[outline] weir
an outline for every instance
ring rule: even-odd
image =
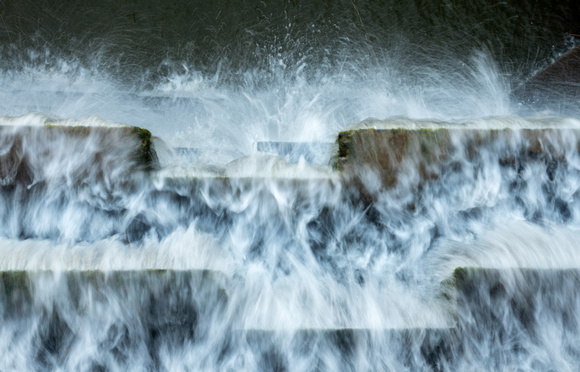
[[[219,2],[106,0],[90,2],[18,0],[0,2],[0,371],[458,371],[469,370],[576,371],[580,362],[578,282],[580,263],[580,118],[578,80],[579,9],[576,1],[458,1],[334,0],[314,2],[244,0]]]
[[[454,251],[446,248],[448,236],[480,234],[479,220],[494,225],[494,209],[515,208],[521,217],[547,226],[574,220],[577,206],[565,197],[566,179],[579,160],[578,126],[547,127],[545,123],[528,123],[528,128],[492,129],[471,128],[467,125],[432,128],[429,122],[417,123],[418,128],[402,129],[397,121],[369,121],[338,135],[333,167],[322,173],[300,159],[295,165],[273,155],[238,160],[220,170],[169,172],[160,168],[149,131],[128,127],[4,126],[5,153],[0,172],[5,175],[1,199],[17,212],[3,215],[11,247],[18,240],[29,242],[1,252],[0,301],[4,332],[30,327],[31,333],[9,336],[10,342],[24,342],[21,350],[34,368],[50,369],[63,365],[93,369],[130,366],[136,356],[145,368],[162,369],[176,350],[186,348],[201,365],[238,365],[240,351],[252,357],[250,367],[265,370],[287,370],[303,364],[316,370],[359,369],[369,364],[389,364],[389,368],[447,370],[481,363],[486,368],[515,367],[534,350],[533,369],[573,363],[573,346],[576,339],[578,269],[556,269],[541,258],[546,252],[529,252],[531,260],[497,270],[498,261],[455,260],[458,267],[468,262],[483,268],[455,268],[440,260]],[[345,266],[342,258],[365,249],[355,225],[366,225],[365,232],[383,229],[385,209],[404,221],[428,209],[434,195],[454,203],[459,221],[436,220],[429,225],[422,253],[408,249],[417,237],[384,228],[387,254],[405,256],[426,271],[400,266],[379,280],[365,269]],[[19,215],[48,208],[45,199],[55,192],[55,181],[64,198],[49,206],[57,213],[90,205],[84,229],[68,232],[60,230],[62,222],[43,219],[40,214]],[[35,171],[51,167],[63,150],[61,144],[93,153],[88,161],[49,175]],[[450,201],[461,194],[444,191],[465,184],[474,190],[491,181],[496,189],[495,200]],[[242,259],[264,260],[268,272],[240,271],[230,234],[249,240]],[[169,249],[190,225],[194,227],[191,243],[204,245],[179,252]],[[566,353],[553,355],[544,349],[555,333]],[[307,318],[294,316],[309,304],[322,311]],[[431,293],[408,291],[413,281],[424,281]],[[77,189],[87,187],[109,187],[109,193],[84,194]],[[560,244],[571,259],[559,264],[576,266],[579,255]],[[79,359],[74,357],[87,342],[97,348]],[[385,197],[406,202],[404,210],[392,209]],[[271,256],[272,243],[283,240],[279,254]],[[141,202],[137,209],[125,200],[137,194]],[[543,190],[525,200],[525,189]],[[41,157],[32,157],[40,142],[44,147]],[[408,303],[415,303],[415,313],[405,314]],[[380,299],[398,292],[404,298]],[[108,220],[112,222],[105,230],[97,223]],[[214,238],[203,240],[194,239],[200,233]],[[380,280],[397,281],[395,288]],[[283,149],[301,146],[274,144]],[[291,241],[304,234],[298,246]],[[419,222],[411,231],[424,229]],[[252,166],[232,171],[249,162]],[[469,253],[456,251],[457,258]]]

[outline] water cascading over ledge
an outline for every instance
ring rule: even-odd
[[[400,119],[385,122],[369,121],[338,135],[333,171],[264,154],[205,171],[160,169],[147,131],[125,127],[3,127],[7,144],[4,152],[2,201],[14,209],[3,216],[7,226],[23,226],[3,233],[1,292],[4,340],[17,347],[6,365],[46,369],[128,368],[133,362],[148,369],[167,369],[179,354],[178,363],[210,368],[357,370],[366,366],[386,366],[390,368],[446,370],[478,365],[488,369],[518,366],[523,360],[535,369],[574,364],[577,270],[578,257],[573,226],[579,208],[574,199],[578,159],[578,122],[526,120],[527,128],[494,128],[493,119],[483,128],[418,122],[402,130]],[[72,151],[94,154],[48,175],[38,171],[65,163],[60,154]],[[556,335],[562,335],[556,354],[543,352]],[[45,218],[48,205],[53,217],[78,211],[73,220]],[[51,201],[50,186],[59,189],[62,197]],[[454,270],[460,265],[484,268]],[[503,240],[506,228],[514,237]],[[31,332],[18,334],[23,326]]]
[[[3,188],[2,203],[5,207],[3,215],[3,236],[12,238],[27,239],[62,238],[68,234],[60,228],[64,221],[55,216],[75,219],[74,213],[87,213],[96,218],[122,213],[122,207],[117,204],[124,194],[130,193],[145,173],[154,170],[157,165],[156,155],[151,145],[151,135],[149,131],[134,127],[91,127],[48,124],[44,126],[0,126],[1,149],[0,164],[0,182]],[[72,239],[90,240],[92,232],[86,231],[87,236]],[[91,228],[81,224],[75,229],[86,230]],[[28,208],[31,204],[37,208]]]
[[[576,0],[501,1],[333,0],[314,2],[244,0],[219,2],[132,0],[70,1],[0,1],[0,125],[0,168],[0,371],[67,370],[337,371],[576,370],[578,365],[577,284],[579,227],[578,91],[575,77],[580,15]]]

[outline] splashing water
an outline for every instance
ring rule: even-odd
[[[528,38],[508,33],[542,13],[513,1],[498,6],[473,1],[474,10],[449,3],[437,10],[419,1],[408,7],[386,1],[376,5],[345,1],[320,9],[288,4],[248,6],[188,5],[177,2],[163,9],[153,1],[141,10],[124,3],[117,8],[73,6],[41,15],[35,6],[2,5],[0,80],[0,125],[22,127],[135,125],[151,130],[161,169],[145,173],[120,160],[124,150],[101,152],[98,136],[82,143],[59,137],[44,146],[40,137],[18,150],[38,167],[24,185],[9,185],[12,175],[0,175],[0,267],[3,271],[0,338],[0,370],[454,370],[471,369],[574,370],[578,357],[580,303],[575,288],[578,267],[580,160],[578,148],[579,112],[556,106],[539,112],[514,100],[510,92],[559,51],[541,43],[555,38],[542,28],[530,28]],[[432,170],[436,176],[424,183],[417,168],[405,168],[394,187],[385,189],[374,171],[360,170],[367,195],[332,168],[338,131],[360,128],[515,129],[512,140],[470,153],[468,135],[454,134],[452,156]],[[472,303],[447,289],[457,267],[492,268],[489,281],[477,287],[482,294]],[[556,128],[545,144],[561,155],[518,159],[524,139],[518,129]],[[516,311],[492,297],[491,292],[522,299],[531,310]],[[1,140],[0,161],[15,143]],[[29,22],[39,16],[46,24],[37,30]],[[515,25],[508,16],[518,10],[523,20]],[[47,14],[70,20],[54,26]],[[302,144],[281,152],[284,143]],[[95,19],[79,24],[91,11]]]

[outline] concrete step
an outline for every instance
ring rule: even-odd
[[[542,162],[555,167],[558,163],[566,163],[567,157],[577,155],[580,148],[580,128],[483,129],[455,126],[444,128],[433,127],[413,129],[389,128],[389,122],[371,123],[377,128],[363,128],[341,132],[338,136],[338,157],[333,165],[348,179],[360,180],[362,188],[370,170],[378,175],[383,186],[388,188],[396,185],[403,174],[412,176],[417,175],[421,182],[436,179],[441,172],[447,168],[461,167],[462,163],[483,164],[493,161],[502,166],[517,167],[528,162]]]
[[[456,338],[454,329],[350,329],[240,330],[235,328],[235,308],[229,309],[226,278],[220,273],[206,270],[186,271],[160,270],[136,271],[73,271],[61,272],[39,271],[0,271],[0,319],[9,331],[13,327],[30,330],[28,344],[34,345],[28,351],[41,368],[52,369],[71,359],[73,347],[88,337],[102,349],[100,355],[109,355],[113,365],[121,365],[125,358],[131,359],[141,352],[154,367],[163,356],[164,348],[185,345],[194,348],[200,346],[200,357],[204,356],[202,348],[212,344],[214,357],[225,363],[230,359],[239,359],[241,355],[254,355],[251,359],[258,367],[270,370],[287,370],[301,360],[311,363],[312,368],[322,370],[357,370],[358,361],[365,353],[369,344],[380,345],[374,358],[379,358],[383,352],[395,362],[421,369],[436,367],[442,358],[450,358],[450,347]]]
[[[207,305],[213,305],[215,312],[227,302],[227,294],[225,290],[225,277],[220,272],[205,270],[182,271],[158,269],[127,271],[112,271],[108,272],[87,270],[81,271],[0,271],[0,299],[2,320],[19,319],[62,311],[71,311],[80,317],[90,304],[100,303],[105,306],[123,305],[132,307],[135,316],[146,316],[153,315],[159,318],[154,321],[172,322],[171,317],[184,317],[194,321],[197,313]]]
[[[333,143],[319,142],[290,142],[268,141],[262,141],[257,143],[257,150],[259,151],[277,154],[283,158],[287,158],[290,163],[297,163],[301,157],[307,162],[313,164],[324,164],[327,160],[327,154],[331,153],[334,145]]]
[[[518,332],[522,331],[531,333],[544,326],[546,322],[556,320],[564,329],[577,332],[580,324],[577,315],[580,310],[580,269],[525,269],[457,268],[454,273],[454,278],[457,294],[457,309],[459,317],[459,323],[465,330],[477,323],[480,327],[485,324],[484,332],[501,331],[506,319],[516,322]]]
[[[151,134],[148,130],[135,127],[120,126],[116,127],[94,127],[49,125],[41,126],[5,125],[0,127],[0,186],[13,186],[19,184],[27,186],[57,178],[73,184],[96,182],[105,178],[127,179],[135,172],[154,170],[157,166],[156,154],[151,144]]]
[[[32,328],[32,352],[40,365],[50,369],[70,357],[71,345],[82,341],[83,337],[97,338],[105,354],[110,353],[115,363],[144,352],[154,365],[159,362],[164,348],[180,345],[213,345],[213,363],[233,363],[243,355],[247,362],[260,369],[287,370],[307,362],[312,370],[358,370],[365,365],[386,365],[395,370],[456,370],[466,363],[496,369],[515,367],[523,354],[538,353],[536,364],[541,370],[550,367],[549,348],[556,342],[559,353],[577,359],[579,331],[580,298],[579,294],[580,270],[574,269],[561,270],[458,268],[444,286],[451,290],[449,299],[455,303],[456,326],[451,328],[365,329],[278,329],[274,330],[236,329],[234,304],[229,301],[227,279],[220,273],[205,270],[187,271],[157,270],[103,272],[90,271],[54,272],[5,271],[0,273],[0,316],[5,327]]]
[[[257,152],[275,154],[284,159],[290,163],[297,163],[302,157],[308,164],[316,164],[320,165],[328,163],[328,158],[336,144],[323,142],[291,142],[269,141],[259,141],[256,145]],[[175,147],[171,149],[180,159],[190,163],[195,163],[203,153],[202,149],[189,147]]]
[[[316,225],[322,232],[336,215],[323,210],[346,204],[355,209],[368,210],[369,222],[373,219],[372,199],[383,190],[396,187],[401,178],[416,177],[418,188],[426,182],[437,181],[441,174],[461,174],[462,170],[494,163],[511,175],[501,182],[519,182],[516,175],[529,163],[540,163],[545,172],[546,187],[542,188],[550,205],[563,220],[569,219],[571,214],[568,202],[557,198],[554,174],[567,171],[568,158],[578,156],[580,129],[501,129],[451,128],[431,129],[363,128],[340,133],[338,137],[338,155],[334,165],[339,171],[302,163],[291,164],[278,156],[260,153],[253,157],[238,159],[219,170],[171,172],[165,170],[150,173],[146,170],[155,167],[155,152],[150,141],[150,133],[137,128],[47,127],[0,127],[2,142],[7,151],[0,158],[0,170],[3,175],[4,186],[0,188],[0,203],[5,206],[3,217],[6,222],[0,229],[4,236],[13,239],[62,239],[65,228],[58,216],[67,208],[84,211],[77,220],[79,226],[66,237],[74,241],[93,241],[117,235],[128,244],[139,242],[152,230],[161,239],[179,227],[186,228],[196,219],[199,230],[206,232],[224,232],[251,201],[270,213],[272,218],[285,218],[276,199],[291,200],[294,206],[308,205],[308,199],[333,200],[332,205],[325,205]],[[379,176],[380,188],[367,180],[369,171]],[[149,211],[171,210],[171,214],[149,213]],[[408,186],[403,190],[418,190]],[[139,182],[131,182],[136,176]]]
[[[518,366],[522,359],[533,361],[534,369],[543,370],[567,368],[578,363],[580,331],[580,269],[504,269],[458,268],[453,275],[457,290],[457,328],[461,338],[461,345],[456,347],[464,361],[485,361],[486,368],[497,370]]]
[[[225,288],[225,280],[222,274],[206,270],[184,271],[162,270],[104,272],[96,271],[42,272],[8,271],[0,272],[0,316],[3,334],[13,338],[14,343],[24,342],[25,348],[19,351],[39,368],[45,370],[57,369],[74,358],[75,348],[87,342],[98,346],[99,352],[116,366],[134,358],[147,360],[154,369],[163,353],[162,345],[188,343],[211,338],[213,318],[223,318],[228,298]],[[10,333],[16,330],[20,335]]]
[[[429,328],[427,329],[303,329],[292,331],[266,331],[256,330],[236,331],[231,334],[231,343],[247,350],[256,360],[256,364],[259,370],[280,371],[290,370],[306,363],[312,371],[357,371],[366,365],[388,365],[390,370],[442,370],[444,366],[452,365],[455,356],[453,352],[458,340],[456,329],[446,329]]]

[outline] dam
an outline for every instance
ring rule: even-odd
[[[580,360],[579,234],[580,230],[580,119],[577,63],[580,17],[574,2],[464,2],[326,1],[313,6],[294,2],[208,2],[106,1],[93,4],[22,1],[0,3],[0,357],[0,370],[159,371],[331,371],[576,370]]]

